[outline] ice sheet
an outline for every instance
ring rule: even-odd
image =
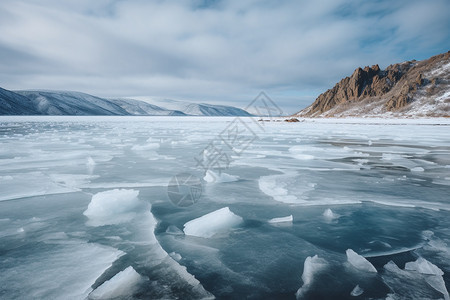
[[[47,175],[42,172],[28,172],[30,173],[14,174],[3,176],[0,182],[0,201],[36,196],[66,193],[75,192],[80,190],[76,187],[76,181],[81,182],[90,177],[84,176],[78,177],[74,176],[71,178],[66,177],[66,181],[60,181],[56,175],[52,176]],[[66,184],[73,179],[74,180],[73,184]]]
[[[16,275],[15,285],[3,280],[10,263],[25,273],[28,254],[14,249],[29,251],[37,260],[49,253],[69,261],[65,247],[88,240],[91,244],[127,252],[109,268],[99,268],[92,287],[97,288],[131,265],[141,274],[149,278],[148,284],[140,285],[139,294],[144,298],[202,298],[206,297],[231,298],[251,297],[255,299],[292,297],[303,283],[299,281],[298,266],[309,256],[317,254],[328,263],[322,272],[314,272],[302,295],[329,298],[349,297],[356,285],[365,290],[361,297],[384,299],[390,294],[394,297],[439,299],[444,297],[440,276],[402,268],[398,274],[381,268],[388,258],[402,266],[422,257],[444,272],[442,279],[448,285],[450,232],[448,232],[450,144],[449,126],[432,124],[450,124],[449,120],[436,119],[430,120],[308,120],[294,124],[282,122],[266,122],[262,125],[247,118],[241,118],[258,136],[241,154],[232,153],[229,168],[220,170],[236,179],[232,183],[205,184],[202,196],[195,205],[184,209],[173,206],[167,197],[167,184],[171,177],[183,171],[201,176],[206,171],[196,165],[195,157],[213,141],[218,146],[228,149],[218,136],[235,119],[231,118],[92,118],[48,117],[0,118],[0,196],[9,201],[0,201],[0,286],[10,287],[7,293],[12,298],[26,298],[34,293],[34,285],[27,290],[27,278]],[[187,235],[180,229],[185,223],[225,206],[242,218],[231,235],[228,224],[213,238],[199,238]],[[106,190],[123,189],[140,189],[136,207],[125,202],[101,203],[108,213],[94,212],[89,219],[83,212],[88,209],[90,197]],[[346,248],[354,249],[372,262],[380,274],[357,271],[346,259]],[[290,215],[296,220],[283,227],[266,221]],[[39,288],[44,294],[56,290],[47,283]],[[421,232],[433,230],[436,235],[422,238]],[[98,226],[85,226],[95,220]],[[39,265],[40,271],[51,267]],[[89,252],[88,247],[79,251]]]
[[[39,251],[35,252],[27,252],[19,257],[10,258],[4,257],[0,258],[2,269],[1,279],[3,294],[7,299],[85,299],[91,290],[91,286],[102,273],[109,268],[114,261],[124,253],[114,248],[102,246],[97,244],[79,241],[79,243],[67,245],[61,244],[48,245]]]

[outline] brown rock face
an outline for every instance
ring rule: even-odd
[[[325,92],[318,97],[313,104],[296,114],[296,116],[310,117],[321,116],[334,116],[336,113],[342,116],[349,110],[355,111],[354,107],[360,105],[369,107],[371,111],[380,113],[403,111],[417,98],[425,93],[429,97],[437,96],[450,87],[450,51],[420,62],[414,61],[409,61],[388,66],[385,70],[381,70],[377,64],[371,67],[357,68],[350,77],[344,78],[331,89]],[[364,107],[359,110],[364,112]],[[442,77],[437,79],[438,74]]]

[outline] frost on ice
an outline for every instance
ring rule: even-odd
[[[346,252],[348,262],[357,269],[362,271],[369,272],[377,273],[377,271],[375,268],[368,260],[351,249],[347,249]]]
[[[184,233],[188,235],[206,238],[210,238],[216,234],[225,232],[232,228],[237,226],[243,222],[242,217],[236,215],[227,207],[225,207],[207,214],[198,218],[192,220],[184,224]]]

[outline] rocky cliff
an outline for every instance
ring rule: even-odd
[[[357,117],[370,116],[415,117],[425,117],[450,116],[450,51],[422,61],[409,61],[388,66],[384,71],[378,65],[356,69],[351,76],[343,79],[332,88],[321,94],[310,106],[294,115],[301,117],[344,117],[353,116]]]

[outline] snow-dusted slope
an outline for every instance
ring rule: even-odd
[[[146,99],[145,101],[154,105],[160,106],[170,110],[176,110],[181,111],[188,115],[199,116],[250,116],[250,114],[245,110],[230,106],[218,105],[214,105],[203,103],[194,103],[176,100],[168,99]]]
[[[33,102],[28,98],[13,92],[0,88],[0,115],[35,115],[40,114],[34,107]]]
[[[172,116],[183,116],[187,114],[177,110],[173,110],[167,109],[142,101],[131,99],[122,98],[120,99],[108,99],[112,102],[120,106],[126,110],[129,114],[134,115],[151,115]]]
[[[17,91],[16,93],[24,96],[28,98],[33,102],[35,109],[43,115],[130,115],[125,109],[111,101],[80,92],[64,91]]]
[[[161,101],[160,105],[146,101],[125,98],[117,99],[106,99],[79,92],[65,91],[29,90],[13,92],[0,88],[0,115],[73,115],[77,116],[82,115],[120,115],[163,116],[182,116],[186,115],[201,116],[249,116],[249,113],[241,109],[229,106],[191,103],[182,101],[168,100]]]

